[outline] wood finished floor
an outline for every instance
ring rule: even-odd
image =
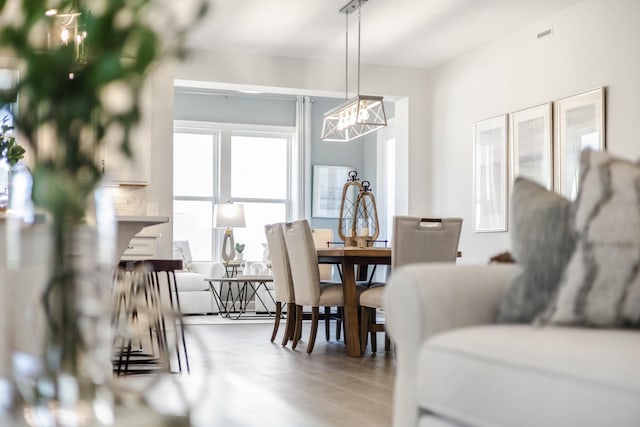
[[[335,326],[332,322],[332,341],[326,342],[324,335],[324,323],[320,323],[314,350],[310,356],[306,354],[306,338],[309,332],[309,322],[305,322],[303,330],[303,340],[294,351],[290,344],[285,348],[279,343],[285,327],[281,324],[276,342],[270,343],[272,324],[256,324],[188,325],[188,339],[189,357],[192,373],[225,372],[240,376],[255,384],[264,390],[288,402],[297,409],[310,414],[327,426],[390,426],[392,415],[393,383],[395,371],[395,362],[392,355],[384,352],[383,334],[378,334],[378,351],[375,355],[368,350],[363,358],[347,358],[344,343],[335,340]],[[251,410],[251,402],[247,402],[247,410]],[[255,424],[260,426],[258,413]]]

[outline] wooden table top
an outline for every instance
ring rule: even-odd
[[[322,264],[333,264],[347,262],[352,262],[356,264],[368,264],[391,265],[391,248],[367,248],[345,247],[338,248],[322,248],[317,250],[318,262]]]

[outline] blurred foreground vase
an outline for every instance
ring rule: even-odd
[[[20,267],[14,270],[15,320],[16,333],[14,359],[14,380],[24,407],[21,415],[28,424],[34,426],[90,426],[109,425],[113,423],[113,398],[108,388],[112,372],[111,292],[115,262],[116,222],[112,201],[107,189],[98,185],[83,197],[82,194],[51,194],[44,197],[60,197],[60,204],[48,204],[51,208],[45,215],[44,223],[21,227],[20,244],[16,245],[21,254],[10,256],[19,259]],[[57,190],[62,182],[45,185],[46,190]],[[32,272],[40,272],[38,277],[28,277]],[[13,191],[11,201],[20,200]],[[29,333],[25,336],[21,333],[20,328]],[[78,197],[73,202],[69,196]]]

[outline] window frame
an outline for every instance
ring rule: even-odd
[[[293,190],[295,178],[301,181],[296,185],[301,185],[302,179],[300,172],[302,168],[296,158],[297,143],[296,128],[291,126],[263,125],[184,120],[174,120],[173,135],[177,133],[191,133],[212,135],[214,144],[212,161],[214,173],[213,180],[213,197],[197,196],[188,196],[172,194],[172,201],[188,201],[211,202],[211,213],[216,203],[231,201],[235,203],[269,203],[285,205],[285,221],[290,221],[294,214],[294,207],[302,203],[293,199],[298,196]],[[231,149],[233,136],[266,137],[272,137],[285,138],[287,142],[287,173],[286,194],[284,199],[252,197],[231,197]],[[211,249],[212,259],[220,259],[220,251],[224,230],[215,228],[211,223]]]

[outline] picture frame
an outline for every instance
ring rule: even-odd
[[[313,165],[313,186],[312,209],[312,217],[321,218],[339,218],[340,214],[340,207],[343,188],[348,179],[348,173],[355,168],[340,166]]]
[[[500,232],[507,231],[508,155],[507,137],[508,121],[508,116],[506,114],[474,123],[473,158],[473,182],[474,232]]]
[[[551,191],[553,187],[553,139],[552,116],[552,102],[542,104],[526,108],[509,114],[510,155],[511,185],[517,176],[522,176],[540,184]]]
[[[556,112],[556,134],[554,176],[554,191],[572,200],[577,196],[579,181],[579,174],[580,154],[583,149],[588,148],[595,150],[605,150],[605,90],[603,86],[568,97],[557,100],[555,108]]]

